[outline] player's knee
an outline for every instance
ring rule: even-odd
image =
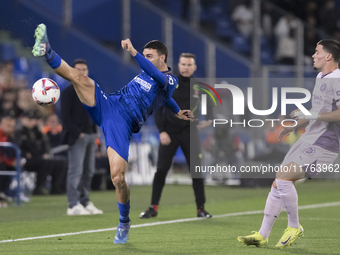
[[[119,188],[123,186],[125,182],[125,177],[122,171],[113,171],[111,174],[111,179],[114,186],[119,189]]]

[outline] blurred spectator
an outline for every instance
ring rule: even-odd
[[[339,30],[335,30],[333,33],[333,39],[338,40],[336,41],[340,42],[340,31]]]
[[[305,128],[300,128],[293,132],[291,132],[289,136],[284,136],[281,141],[278,140],[278,136],[282,129],[283,128],[281,123],[286,117],[281,115],[277,118],[280,120],[268,123],[266,134],[265,138],[268,146],[268,150],[264,153],[257,156],[252,160],[257,161],[262,161],[276,163],[282,162],[282,161],[292,145],[296,142],[303,133]],[[290,123],[286,121],[284,125],[289,125]]]
[[[276,55],[276,59],[282,64],[286,64],[290,65],[294,64],[295,57],[296,53],[296,47],[295,32],[297,24],[295,19],[292,14],[286,14],[288,15],[282,16],[275,27],[274,31],[276,38],[277,44]]]
[[[66,145],[62,145],[62,140],[61,136],[62,132],[62,126],[57,115],[53,113],[53,114],[49,115],[46,120],[46,124],[42,129],[42,133],[46,135],[50,146],[50,155],[55,159],[64,160],[66,166],[68,162],[67,159],[67,147]]]
[[[11,114],[16,118],[18,118],[20,115],[22,111],[18,106],[17,103],[17,90],[13,89],[8,89],[3,92],[3,95],[0,101],[0,114],[1,116],[4,112],[8,112],[11,111]]]
[[[95,141],[96,146],[95,157],[95,163],[96,173],[93,178],[91,188],[92,186],[92,190],[99,190],[103,185],[103,181],[105,182],[104,185],[107,189],[115,189],[110,177],[110,170],[109,161],[107,156],[107,152],[105,144],[105,140],[103,136],[102,132],[99,128],[98,137]]]
[[[14,142],[15,121],[15,117],[9,113],[3,113],[0,123],[0,142]],[[16,162],[15,152],[12,148],[0,147],[0,170],[15,170]],[[1,201],[11,201],[12,199],[4,193],[8,191],[12,178],[11,176],[1,176],[0,174],[0,202],[7,206],[7,204]]]
[[[22,156],[26,158],[25,170],[37,173],[37,178],[36,187],[33,192],[34,195],[41,195],[48,194],[48,190],[46,190],[45,185],[48,175],[52,176],[51,194],[61,194],[65,192],[66,165],[64,161],[50,158],[48,151],[49,148],[47,138],[42,134],[38,128],[38,124],[40,120],[39,114],[35,111],[25,111],[21,117],[22,129],[18,132],[17,136],[19,140],[20,148],[22,152]]]
[[[305,65],[310,66],[312,65],[312,60],[311,56],[315,53],[315,46],[319,40],[319,38],[316,32],[315,25],[316,27],[316,21],[315,17],[310,15],[310,16],[307,17],[307,25],[305,26],[304,37],[304,47]]]
[[[58,116],[55,114],[51,114],[53,115],[49,115],[46,120],[46,125],[43,127],[42,132],[42,133],[47,135],[49,142],[50,147],[53,148],[58,146],[61,145],[61,137],[62,127],[59,120]]]
[[[13,74],[14,65],[13,61],[7,61],[1,64],[0,62],[0,94],[2,94],[4,90],[12,88],[16,87],[15,86],[15,82]]]
[[[318,15],[317,16],[318,12],[318,6],[316,2],[317,1],[307,1],[306,5],[305,5],[306,7],[304,9],[304,14],[302,18],[304,19],[302,20],[306,20],[311,16],[316,18],[314,19],[316,19]]]
[[[339,19],[339,14],[335,4],[335,1],[333,0],[327,0],[324,5],[321,9],[319,13],[319,18],[320,26],[329,34],[333,34],[333,33],[337,28],[337,23]]]
[[[267,38],[270,41],[272,41],[273,33],[273,24],[275,24],[275,18],[273,14],[273,5],[269,2],[264,2],[262,6],[262,14],[261,12],[262,20],[262,29],[263,33]]]
[[[232,14],[231,18],[235,21],[237,27],[241,34],[247,38],[249,38],[250,37],[252,33],[253,13],[251,6],[251,1],[249,0],[244,0],[243,3],[242,3],[235,7],[235,9]]]

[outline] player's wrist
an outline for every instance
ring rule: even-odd
[[[134,58],[137,54],[138,53],[136,49],[132,48],[133,49],[129,50],[129,52]]]
[[[293,116],[294,118],[297,117],[298,119],[311,120],[316,120],[320,118],[320,113],[318,112],[308,112],[311,114],[306,115],[300,111],[296,111]]]

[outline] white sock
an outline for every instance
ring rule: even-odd
[[[297,228],[299,227],[298,206],[298,195],[294,185],[292,181],[280,180],[276,180],[276,182],[280,196],[283,205],[287,213],[288,217],[288,226],[292,228]]]
[[[259,231],[260,234],[265,238],[269,238],[270,233],[273,226],[282,209],[282,204],[278,190],[272,186],[267,198],[267,199],[264,212],[264,216],[261,227]]]

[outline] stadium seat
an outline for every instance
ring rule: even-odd
[[[240,35],[237,35],[232,38],[232,43],[233,49],[239,52],[247,54],[250,54],[251,49],[250,44],[246,38],[244,36]]]
[[[0,45],[0,54],[1,58],[0,61],[4,61],[2,62],[9,61],[14,61],[16,58],[17,57],[15,48],[13,44],[9,42],[5,42]]]
[[[28,84],[34,85],[34,82],[43,77],[43,73],[41,65],[41,62],[37,59],[32,58],[28,60],[29,70],[29,71],[27,74],[27,78]]]
[[[217,36],[223,39],[225,38],[230,39],[236,36],[236,33],[233,25],[230,19],[226,17],[221,17],[223,18],[218,18],[216,21],[216,31]]]
[[[29,70],[28,62],[26,57],[18,57],[20,58],[16,58],[14,62],[14,73],[17,75],[23,74],[27,74]]]

